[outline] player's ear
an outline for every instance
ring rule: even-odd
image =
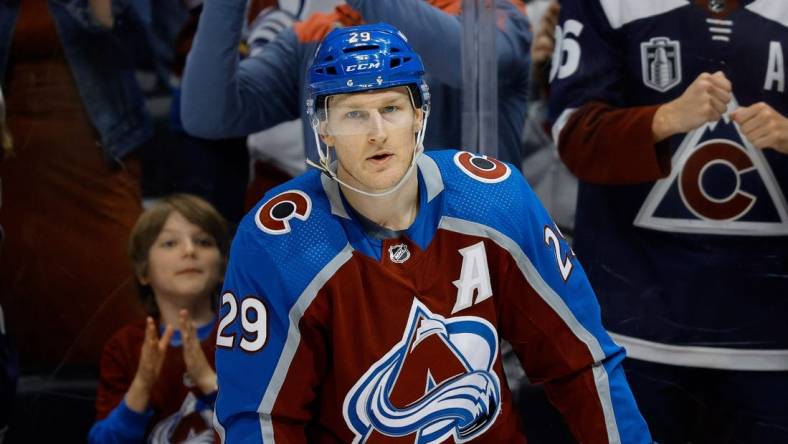
[[[415,110],[415,116],[412,129],[414,133],[417,133],[421,128],[423,124],[424,113],[423,109],[419,108]]]
[[[318,133],[320,136],[321,140],[326,146],[333,147],[335,138],[328,132],[327,124],[328,125],[326,120],[321,120],[318,125]]]

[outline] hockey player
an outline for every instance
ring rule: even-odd
[[[647,428],[636,407],[620,367],[625,351],[611,341],[601,325],[597,303],[580,265],[516,168],[495,159],[459,151],[423,151],[422,143],[431,105],[421,60],[398,30],[383,23],[334,30],[323,40],[309,73],[309,114],[320,151],[318,168],[272,190],[242,221],[232,247],[222,298],[216,356],[219,385],[216,426],[226,443],[443,442],[524,443],[502,370],[498,341],[510,341],[532,381],[543,383],[580,443],[651,443]]]
[[[784,196],[788,188],[788,98],[785,91],[785,43],[788,38],[788,1],[711,0],[642,2],[634,0],[562,0],[551,86],[553,133],[564,161],[581,180],[577,213],[575,247],[599,296],[604,323],[631,358],[624,364],[636,398],[657,441],[664,443],[788,442],[788,324],[784,318],[788,310],[788,207]]]

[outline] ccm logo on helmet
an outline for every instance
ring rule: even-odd
[[[375,69],[380,68],[382,62],[376,62],[361,63],[354,65],[350,65],[345,68],[345,72],[364,71],[362,70]]]
[[[263,231],[270,234],[277,235],[289,233],[291,230],[289,221],[294,218],[304,221],[308,218],[311,211],[311,200],[305,193],[295,190],[290,190],[277,195],[270,199],[258,209],[255,217],[255,221],[258,227]]]
[[[467,175],[476,180],[486,183],[498,183],[508,178],[511,172],[508,166],[494,158],[482,155],[477,155],[467,152],[458,152],[454,157],[455,164]]]

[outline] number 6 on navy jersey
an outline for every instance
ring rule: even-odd
[[[566,21],[563,25],[556,25],[555,32],[555,44],[550,75],[549,77],[551,82],[557,77],[561,79],[567,78],[576,72],[579,66],[581,55],[581,48],[576,38],[579,37],[583,29],[583,24],[575,20],[571,19]]]
[[[240,348],[248,352],[256,352],[262,349],[266,342],[268,334],[267,327],[267,310],[265,304],[259,299],[252,297],[246,297],[241,303],[240,315],[243,334],[239,343]],[[236,334],[225,334],[226,328],[236,321],[239,313],[237,299],[230,291],[222,295],[222,307],[228,304],[229,308],[227,313],[222,319],[219,325],[217,337],[217,347],[226,348],[233,348],[236,338]]]

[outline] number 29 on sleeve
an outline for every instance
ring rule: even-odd
[[[263,301],[252,296],[248,296],[241,301],[239,310],[238,298],[230,292],[222,294],[222,308],[228,305],[229,309],[221,320],[219,325],[216,345],[220,348],[234,348],[236,341],[236,333],[227,333],[228,328],[240,318],[241,322],[241,334],[237,345],[246,352],[256,352],[261,350],[267,341],[268,335],[268,328],[267,309]]]

